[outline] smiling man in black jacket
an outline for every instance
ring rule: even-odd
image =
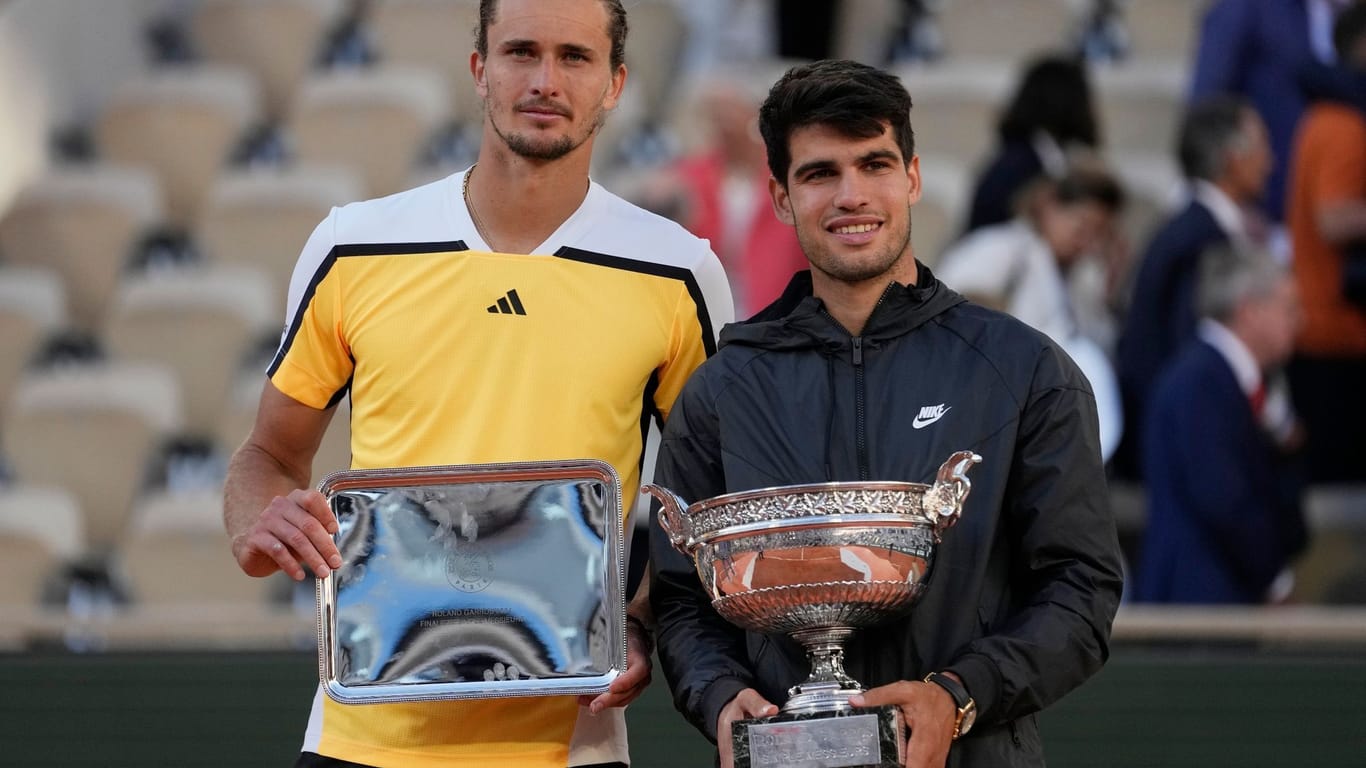
[[[1036,713],[1085,681],[1103,665],[1121,589],[1120,556],[1101,463],[1094,398],[1078,368],[1047,338],[1008,316],[969,303],[942,284],[912,255],[910,210],[921,194],[909,117],[910,97],[896,77],[852,62],[822,61],[793,68],[773,87],[759,118],[773,176],[770,185],[776,215],[793,226],[813,269],[797,274],[782,297],[749,321],[724,329],[721,349],[687,383],[666,426],[655,479],[692,502],[727,492],[798,483],[857,480],[930,481],[941,462],[956,450],[981,454],[960,523],[945,536],[929,586],[909,617],[854,637],[845,647],[848,673],[871,688],[854,705],[899,705],[910,729],[907,766],[1043,766]],[[674,550],[655,522],[651,536],[652,602],[657,618],[660,659],[680,711],[710,739],[719,739],[721,763],[729,766],[729,726],[737,719],[774,714],[788,687],[805,678],[807,663],[801,647],[785,636],[745,633],[715,614],[690,561]],[[977,706],[976,726],[955,740],[959,707],[945,686],[920,681],[934,671],[961,685]]]

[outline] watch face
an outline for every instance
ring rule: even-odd
[[[964,709],[959,726],[959,734],[962,735],[967,733],[972,727],[975,722],[976,716],[975,702],[970,702]]]

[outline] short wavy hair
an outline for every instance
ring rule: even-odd
[[[760,110],[759,127],[766,146],[769,168],[774,178],[786,186],[786,177],[791,165],[790,136],[798,128],[817,125],[829,127],[848,137],[866,139],[880,136],[889,124],[907,165],[914,155],[914,136],[910,121],[911,97],[898,77],[876,68],[848,60],[822,60],[796,66],[790,69],[775,83]]]

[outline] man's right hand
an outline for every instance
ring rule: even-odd
[[[778,714],[778,707],[764,699],[755,689],[748,688],[743,690],[723,708],[718,718],[717,735],[717,742],[721,768],[733,768],[733,754],[731,738],[732,724],[737,721],[751,718],[772,716]]]
[[[342,558],[332,538],[339,528],[337,522],[322,494],[315,490],[296,489],[285,497],[276,496],[249,529],[232,540],[232,550],[240,568],[249,576],[263,577],[283,569],[293,580],[300,581],[306,577],[305,564],[318,578],[324,578],[342,564]]]

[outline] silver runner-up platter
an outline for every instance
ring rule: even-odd
[[[612,466],[598,460],[567,461],[343,471],[326,477],[320,487],[340,525],[335,539],[344,563],[317,583],[319,673],[325,693],[345,704],[603,693],[626,666],[625,567],[620,483]]]
[[[675,548],[693,560],[700,580],[720,617],[750,632],[788,634],[805,648],[812,669],[807,679],[791,688],[778,716],[737,722],[732,735],[736,767],[781,765],[785,768],[833,768],[901,765],[904,736],[899,710],[894,707],[854,708],[848,700],[865,689],[843,669],[843,644],[856,630],[873,627],[909,613],[924,590],[942,535],[958,520],[971,486],[965,473],[982,458],[968,450],[952,454],[939,468],[934,484],[889,481],[841,482],[786,486],[726,494],[690,504],[668,489],[648,483],[641,489],[660,500],[658,522]]]

